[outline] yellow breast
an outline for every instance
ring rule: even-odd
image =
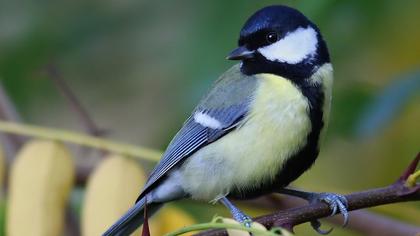
[[[245,137],[249,139],[242,148],[242,153],[244,157],[239,161],[235,161],[238,166],[242,169],[248,169],[248,173],[243,176],[237,176],[241,179],[245,179],[244,184],[249,180],[253,180],[257,184],[273,179],[280,170],[285,160],[290,157],[306,144],[306,138],[311,129],[311,122],[308,115],[309,109],[309,104],[307,99],[291,81],[271,74],[261,74],[260,83],[249,115],[242,126],[235,135]]]
[[[295,86],[287,79],[269,74],[261,74],[256,92],[247,117],[239,127],[214,143],[203,148],[190,157],[181,170],[184,186],[194,198],[213,199],[228,194],[232,188],[251,188],[271,179],[280,171],[283,162],[290,157],[306,144],[306,137],[312,127],[308,114],[309,106],[307,100]]]

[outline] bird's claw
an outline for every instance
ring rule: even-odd
[[[343,215],[344,219],[344,221],[342,225],[344,227],[348,224],[349,216],[348,209],[347,211],[348,206],[348,202],[346,198],[342,195],[333,193],[317,193],[319,194],[314,194],[314,195],[311,200],[311,202],[318,202],[320,201],[326,203],[332,211],[331,216],[335,215],[337,212],[337,210]],[[318,231],[314,226],[314,224],[311,225],[315,228],[314,229]]]
[[[317,232],[322,235],[326,235],[332,232],[333,228],[327,229],[329,230],[324,230],[320,229],[321,225],[321,223],[318,219],[310,221],[312,228]]]
[[[331,193],[318,193],[308,192],[292,189],[284,188],[279,191],[280,193],[289,195],[305,199],[311,203],[318,202],[322,202],[326,203],[331,210],[331,216],[336,214],[338,210],[342,214],[344,218],[343,227],[344,227],[348,224],[349,216],[348,209],[347,211],[348,205],[348,201],[343,195]],[[320,230],[321,224],[319,220],[312,220],[311,223],[312,228],[321,234],[326,234],[330,233],[333,229],[325,230]]]

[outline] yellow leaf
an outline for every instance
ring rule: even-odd
[[[190,215],[178,208],[170,206],[164,206],[157,214],[155,220],[154,218],[154,222],[159,228],[159,233],[155,233],[151,230],[152,235],[164,235],[168,233],[172,232],[183,227],[191,225],[196,223],[196,222]],[[182,234],[185,235],[193,235],[193,233],[185,233],[187,234]]]
[[[16,160],[13,164],[10,177],[9,199],[7,209],[7,235],[12,236],[30,235],[33,236],[50,236],[62,235],[63,231],[65,211],[68,199],[74,180],[74,167],[71,155],[67,149],[63,144],[53,141],[35,140],[26,144],[17,155]]]
[[[111,155],[99,164],[90,177],[87,185],[82,218],[82,234],[86,236],[95,236],[100,235],[104,232],[135,203],[140,191],[146,180],[145,174],[135,160],[118,155]],[[138,231],[134,235],[141,235]]]

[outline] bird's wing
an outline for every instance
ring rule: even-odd
[[[168,146],[161,160],[151,173],[147,182],[139,199],[143,197],[149,191],[150,187],[168,173],[169,170],[186,158],[204,146],[219,139],[237,126],[248,111],[250,101],[255,90],[256,80],[254,76],[247,76],[241,73],[238,65],[228,70],[214,85],[210,91],[201,101],[192,114],[187,120]]]

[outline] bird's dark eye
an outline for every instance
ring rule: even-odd
[[[266,39],[268,43],[273,43],[277,41],[278,39],[278,34],[275,32],[271,32],[266,35]]]

